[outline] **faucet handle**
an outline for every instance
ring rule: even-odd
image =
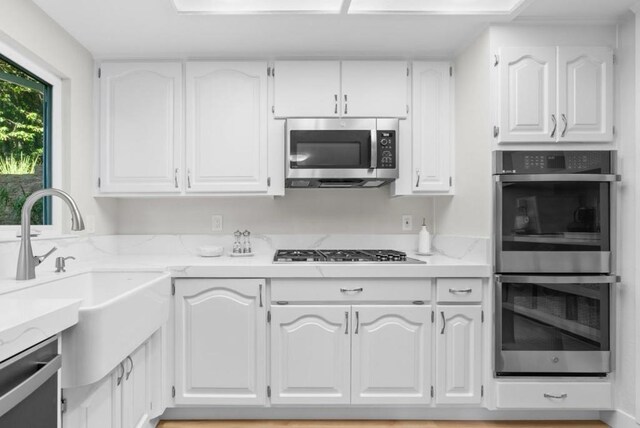
[[[66,272],[65,268],[66,266],[65,261],[69,259],[74,260],[75,260],[75,257],[71,256],[67,256],[69,257],[57,257],[56,260],[55,265],[56,269],[55,272],[58,273],[62,272]]]
[[[36,266],[40,264],[54,252],[58,249],[55,246],[48,251],[48,252],[41,256],[36,256],[34,257],[36,264]]]

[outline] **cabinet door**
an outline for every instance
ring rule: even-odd
[[[211,404],[238,405],[259,405],[265,403],[266,388],[265,375],[266,371],[265,352],[266,316],[263,302],[264,280],[236,280],[186,279],[176,281],[175,333],[176,349],[176,392],[175,403],[180,404],[200,405]]]
[[[180,63],[106,63],[101,65],[100,90],[100,192],[120,192],[171,193],[180,191],[179,176],[182,126],[182,67]]]
[[[502,48],[499,57],[499,129],[498,142],[555,142],[557,138],[559,125],[556,110],[556,47],[522,48]]]
[[[186,64],[186,131],[187,153],[187,192],[227,192],[234,193],[267,191],[268,165],[268,137],[267,116],[268,110],[267,87],[267,62],[195,62]]]
[[[613,51],[609,48],[590,47],[572,48],[559,47],[558,52],[558,112],[560,116],[558,136],[561,141],[573,142],[592,141],[613,141]]]
[[[301,306],[272,307],[271,332],[271,372],[272,392],[271,403],[276,404],[348,404],[350,400],[350,335],[349,330],[350,306],[334,305],[330,306],[311,305]]]
[[[425,192],[445,192],[450,190],[451,179],[451,170],[450,166],[451,156],[451,85],[450,64],[445,62],[418,62],[413,64],[413,72],[412,99],[413,166],[411,185],[414,193]]]
[[[136,350],[123,362],[125,369],[125,374],[122,383],[122,427],[141,427],[148,422],[151,402],[150,395],[149,360],[149,343],[145,343]]]
[[[431,306],[353,306],[352,347],[352,404],[427,404],[430,400],[430,366]]]
[[[407,70],[407,63],[402,61],[342,61],[342,115],[349,117],[407,117],[407,87],[408,83]]]
[[[275,63],[274,87],[275,105],[274,111],[276,117],[330,117],[339,116],[340,78],[340,61],[279,61]]]
[[[62,423],[63,427],[84,428],[122,428],[121,400],[122,396],[121,391],[122,382],[120,380],[124,374],[123,369],[119,366],[112,372],[96,383],[82,387],[63,390],[62,394],[65,400],[67,408],[62,415]]]
[[[481,307],[477,305],[469,306],[455,305],[438,307],[437,318],[436,346],[437,350],[436,365],[436,404],[476,404],[481,403],[481,384],[482,374]]]

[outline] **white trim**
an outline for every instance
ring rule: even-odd
[[[608,425],[613,428],[639,428],[637,423],[632,416],[620,410],[616,410],[612,411],[600,411],[600,420],[604,422]]]
[[[52,168],[51,186],[57,188],[62,187],[62,159],[64,155],[64,148],[62,142],[62,80],[57,76],[32,59],[27,50],[19,46],[5,35],[0,32],[0,53],[4,56],[35,75],[42,80],[52,86],[51,142]],[[52,226],[38,226],[45,236],[52,234],[59,235],[62,230],[62,212],[61,201],[53,198],[52,205]],[[0,232],[8,232],[15,231],[16,226],[12,225],[0,226]]]

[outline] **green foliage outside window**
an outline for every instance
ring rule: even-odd
[[[45,101],[44,84],[0,57],[0,225],[19,224],[21,208],[29,194],[44,187],[43,171],[45,126]],[[32,224],[44,224],[44,206],[42,200],[37,203],[32,212]]]

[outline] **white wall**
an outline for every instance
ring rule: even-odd
[[[93,108],[93,58],[89,52],[30,1],[22,0],[1,0],[0,5],[0,39],[63,80],[62,130],[63,153],[54,153],[53,156],[63,156],[62,188],[68,191],[76,200],[84,216],[95,216],[98,233],[110,233],[114,231],[117,202],[113,200],[97,201],[92,198],[91,178],[94,159]],[[65,230],[69,229],[69,217],[65,207],[63,225]]]
[[[489,117],[489,32],[485,31],[478,39],[456,58],[454,65],[455,87],[455,125],[454,172],[456,193],[454,197],[435,198],[437,233],[489,237],[491,230],[491,178]]]

